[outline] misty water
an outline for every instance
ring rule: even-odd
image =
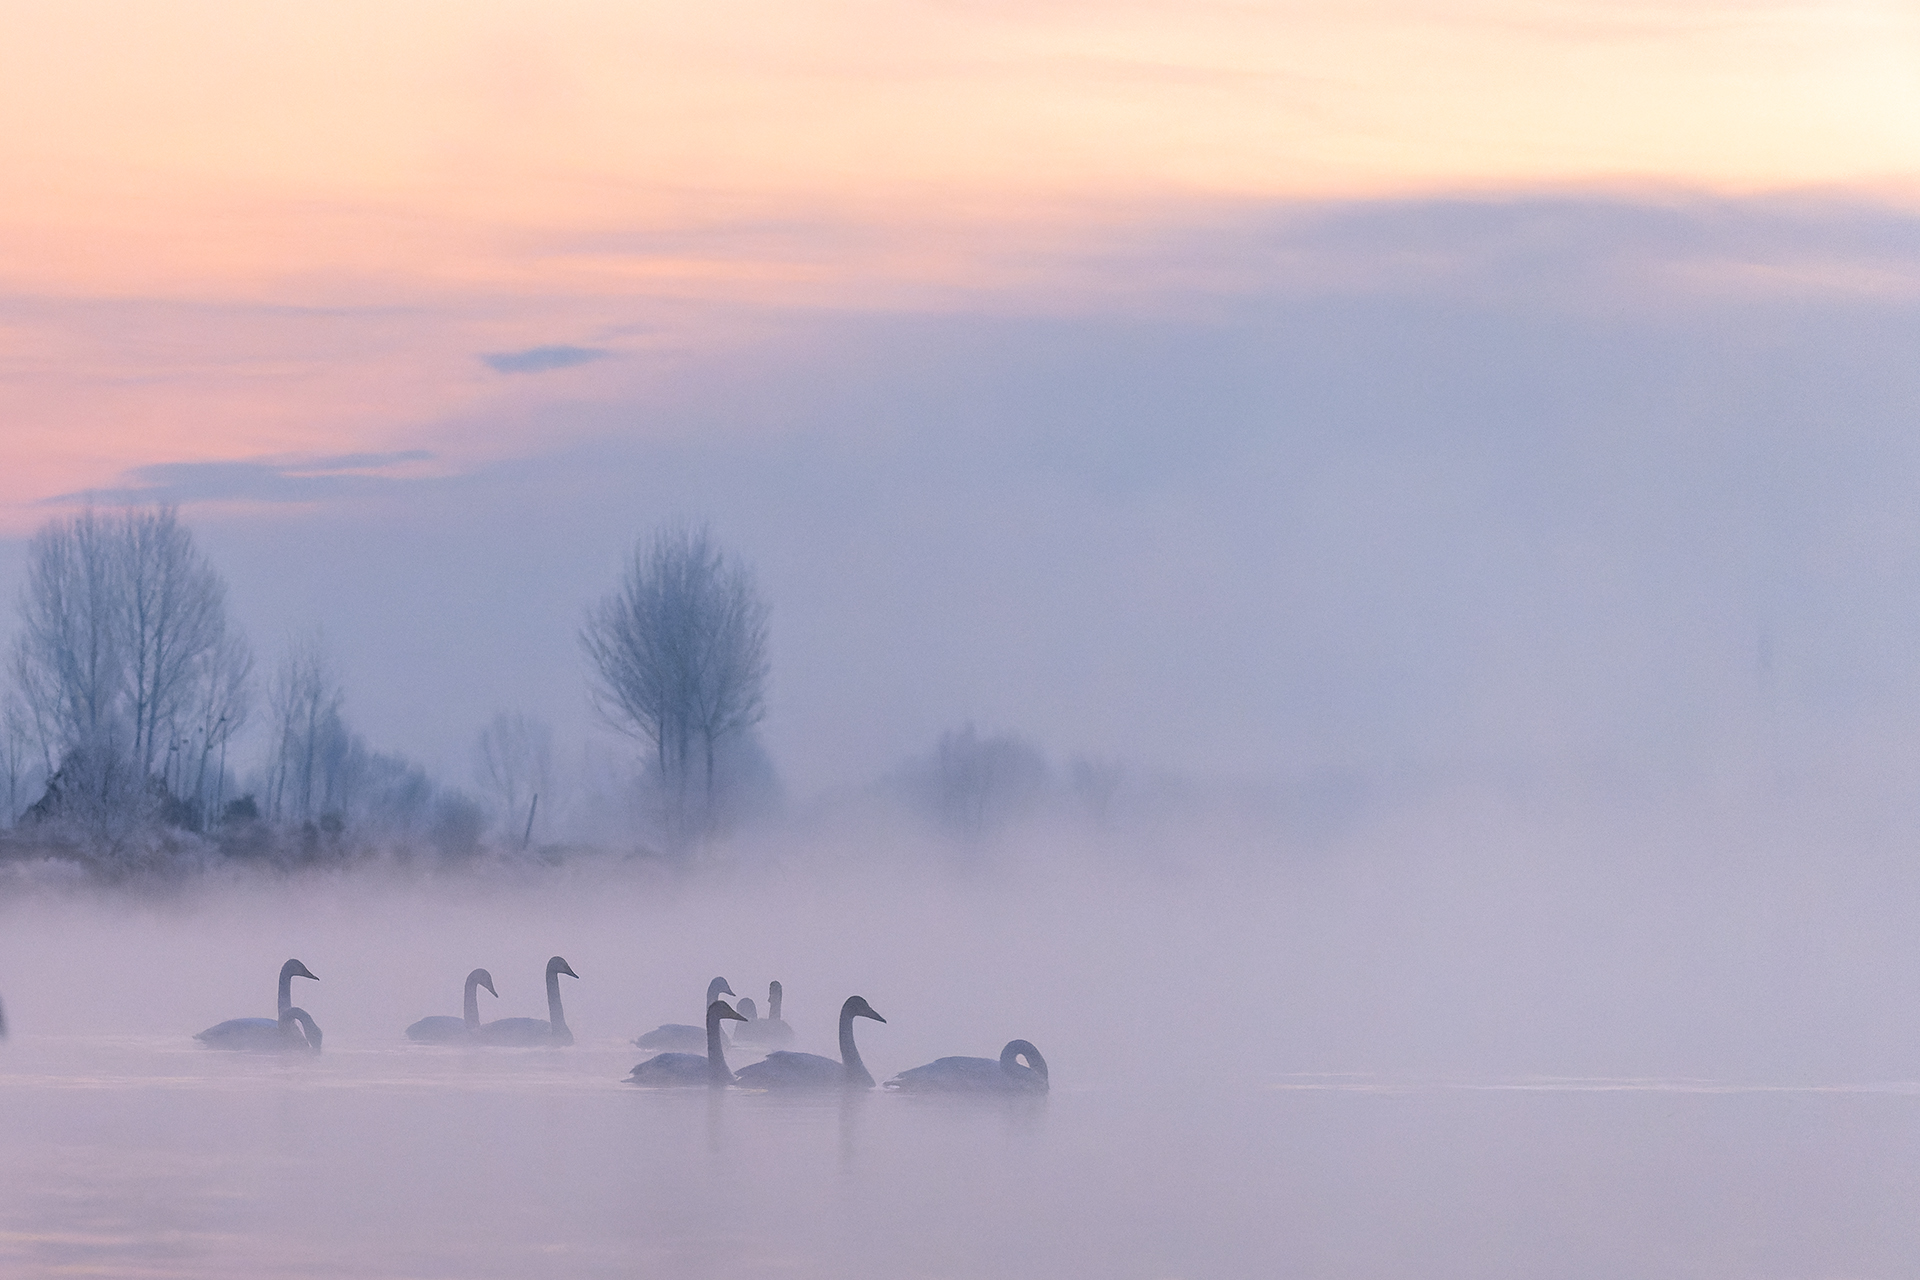
[[[1915,879],[1894,860],[1854,860],[1852,873],[1748,848],[1694,849],[1689,870],[1667,849],[1520,838],[1462,821],[1453,840],[1330,852],[1257,871],[1119,868],[1085,860],[969,878],[929,870],[727,873],[684,884],[607,866],[473,877],[355,872],[141,891],[11,884],[0,912],[0,989],[14,1033],[0,1050],[0,1274],[11,1276],[1134,1276],[1524,1277],[1905,1275],[1919,1262],[1920,1037],[1907,1029],[1905,911]],[[693,1022],[715,973],[764,1004],[768,979],[781,979],[801,1048],[832,1054],[837,1005],[857,992],[888,1018],[856,1029],[876,1078],[952,1053],[993,1056],[1008,1038],[1032,1038],[1048,1057],[1054,1088],[1044,1099],[805,1096],[628,1087],[635,1035],[665,1021]],[[542,967],[557,952],[581,975],[562,983],[574,1048],[486,1051],[408,1044],[402,1028],[423,1014],[457,1013],[466,970],[489,967],[501,998],[481,994],[483,1019],[543,1012]],[[320,976],[293,989],[327,1033],[318,1059],[202,1050],[190,1034],[226,1017],[271,1013],[278,965],[294,955]]]

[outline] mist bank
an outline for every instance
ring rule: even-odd
[[[0,866],[0,990],[16,1035],[136,1034],[177,1039],[222,1018],[269,1009],[278,963],[298,955],[323,979],[300,996],[336,1052],[393,1044],[414,1017],[454,1010],[468,968],[487,966],[501,986],[495,1017],[536,1011],[545,957],[563,954],[582,977],[565,990],[569,1022],[583,1046],[617,1046],[661,1021],[694,1021],[713,974],[756,997],[777,977],[805,1048],[831,1053],[833,1013],[847,994],[864,994],[890,1021],[861,1034],[875,1073],[1028,1037],[1046,1052],[1058,1087],[1283,1083],[1296,1074],[1687,1077],[1755,1084],[1913,1080],[1920,1062],[1904,1017],[1920,952],[1909,923],[1920,871],[1903,836],[1843,829],[1814,814],[1753,810],[1737,816],[1643,812],[1631,822],[1514,806],[1464,792],[1303,851],[1279,852],[1257,830],[1187,827],[1144,859],[1121,838],[1026,827],[957,863],[951,843],[899,831],[823,829],[734,846],[692,872],[610,857],[478,866],[389,861],[271,873],[231,866],[170,886],[99,886],[26,862]]]

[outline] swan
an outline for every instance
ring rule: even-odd
[[[306,1010],[291,1006],[278,1020],[256,1019],[232,1020],[245,1025],[225,1035],[215,1048],[268,1053],[305,1052],[320,1053],[322,1033]]]
[[[704,1028],[685,1024],[665,1024],[640,1036],[633,1042],[637,1047],[695,1053],[704,1052],[706,1041]],[[735,994],[724,977],[716,977],[708,985],[706,1003],[709,1007],[722,994],[731,996]]]
[[[795,1034],[791,1026],[782,1019],[781,1010],[783,995],[782,984],[777,980],[769,983],[769,1015],[764,1019],[753,1019],[745,1026],[734,1029],[732,1039],[735,1044],[749,1043],[765,1045],[781,1046],[793,1043]],[[749,1001],[742,1000],[743,1008]]]
[[[662,1053],[637,1065],[630,1074],[628,1082],[649,1087],[685,1087],[705,1084],[722,1089],[735,1080],[725,1061],[721,1030],[721,1020],[747,1020],[722,1000],[715,1000],[708,1006],[706,1032],[707,1052],[703,1055],[674,1052]]]
[[[304,1050],[318,1055],[322,1050],[322,1032],[307,1011],[296,1006],[290,1008],[282,1018],[278,1028],[281,1033],[280,1051],[293,1052]]]
[[[296,977],[318,980],[299,959],[288,959],[280,971],[278,987],[278,1017],[274,1019],[260,1018],[230,1019],[195,1035],[195,1039],[210,1047],[225,1049],[250,1049],[260,1047],[261,1042],[271,1044],[282,1034],[281,1027],[291,1008],[291,980]]]
[[[475,969],[466,977],[464,999],[464,1015],[461,1019],[443,1015],[427,1016],[406,1027],[406,1036],[415,1041],[441,1043],[466,1041],[480,1025],[476,988],[483,986],[498,999],[498,993],[487,970]]]
[[[737,1077],[737,1083],[746,1088],[766,1089],[873,1088],[874,1080],[863,1064],[854,1040],[852,1025],[855,1017],[865,1017],[884,1023],[884,1019],[862,997],[852,995],[842,1006],[839,1021],[840,1062],[815,1054],[776,1050],[760,1062],[743,1067]]]
[[[573,1045],[573,1036],[564,1019],[558,981],[560,974],[579,978],[561,956],[553,956],[547,963],[545,974],[550,1018],[546,1020],[524,1017],[504,1018],[480,1025],[470,1033],[474,1043],[500,1046]]]
[[[932,1063],[902,1072],[886,1082],[885,1088],[914,1092],[1027,1093],[1046,1093],[1049,1088],[1048,1064],[1030,1041],[1016,1039],[1007,1043],[997,1060],[978,1057],[944,1057]],[[1023,1056],[1028,1060],[1024,1066],[1016,1060]]]

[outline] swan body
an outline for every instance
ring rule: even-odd
[[[193,1038],[212,1048],[242,1050],[254,1050],[277,1043],[276,1037],[283,1036],[282,1028],[292,1008],[291,993],[291,980],[296,977],[318,980],[299,959],[288,959],[280,971],[278,986],[278,1018],[232,1018],[196,1034]]]
[[[321,1052],[322,1033],[305,1009],[290,1007],[278,1021],[260,1018],[230,1020],[195,1036],[212,1047],[249,1052]]]
[[[477,997],[477,989],[482,986],[499,998],[488,970],[475,968],[466,978],[464,995],[464,1015],[460,1018],[438,1015],[423,1018],[406,1027],[407,1038],[418,1042],[453,1043],[468,1041],[480,1026]]]
[[[526,1017],[504,1018],[480,1025],[470,1033],[472,1042],[495,1046],[569,1046],[573,1044],[573,1036],[564,1019],[558,980],[561,974],[578,977],[562,957],[553,956],[546,965],[546,983],[550,1017],[546,1020]]]
[[[734,1044],[748,1043],[760,1045],[781,1046],[793,1043],[795,1034],[791,1026],[781,1018],[783,988],[779,980],[769,983],[769,1013],[765,1019],[754,1018],[742,1027],[733,1029]]]
[[[633,1043],[638,1047],[658,1050],[684,1052],[696,1054],[704,1052],[706,1047],[706,1033],[704,1028],[683,1024],[664,1024],[640,1036]],[[706,1003],[708,1007],[723,994],[731,996],[735,994],[724,977],[716,977],[709,983]]]
[[[839,1061],[819,1055],[789,1051],[774,1051],[761,1061],[742,1068],[735,1082],[746,1088],[777,1090],[847,1088],[867,1089],[873,1087],[874,1081],[861,1059],[853,1035],[852,1025],[855,1018],[866,1017],[883,1023],[887,1021],[861,997],[853,995],[843,1004],[839,1021],[839,1038],[841,1057]]]
[[[707,1009],[707,1052],[703,1055],[674,1052],[662,1053],[635,1066],[627,1082],[648,1087],[682,1087],[704,1085],[722,1088],[734,1082],[734,1076],[726,1065],[721,1030],[722,1020],[746,1021],[745,1017],[720,1000],[713,1000]]]
[[[1031,1042],[1016,1039],[1006,1044],[997,1060],[979,1057],[944,1057],[932,1063],[903,1072],[885,1083],[887,1088],[915,1092],[1002,1093],[1046,1093],[1049,1088],[1048,1067],[1043,1057]],[[1024,1066],[1017,1060],[1024,1056],[1027,1061]]]

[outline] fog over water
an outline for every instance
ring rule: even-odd
[[[185,461],[132,474],[108,499],[180,502],[262,655],[317,622],[337,658],[354,730],[464,787],[476,732],[498,711],[525,710],[553,724],[555,770],[529,850],[497,814],[467,861],[348,832],[342,865],[266,868],[181,836],[183,874],[91,881],[17,841],[0,875],[0,1273],[7,1276],[736,1277],[1901,1277],[1920,1271],[1920,1036],[1913,1019],[1920,895],[1920,473],[1914,219],[1861,204],[1672,198],[1422,202],[1240,212],[1086,254],[1085,276],[1134,287],[877,309],[722,316],[728,342],[662,357],[620,328],[551,336],[604,357],[500,373],[546,389],[436,430],[519,443],[465,469],[391,475],[375,460]],[[701,518],[757,571],[773,617],[764,803],[669,871],[610,797],[632,789],[638,753],[591,726],[576,632],[639,535],[679,515]],[[697,1020],[714,974],[761,1003],[777,978],[802,1049],[831,1054],[840,1001],[859,993],[888,1019],[856,1028],[874,1076],[1031,1039],[1052,1071],[1046,1098],[809,1097],[628,1087],[639,1032]],[[1043,761],[1044,783],[969,831],[942,825],[913,787],[941,735],[970,723]],[[571,1049],[483,1050],[409,1044],[412,1020],[457,1012],[467,971],[492,971],[483,1019],[543,1013],[542,966],[560,954]],[[293,992],[326,1033],[319,1058],[213,1053],[190,1037],[223,1019],[272,1013],[276,971],[292,955],[320,976]],[[26,554],[0,544],[0,599],[16,595]],[[236,789],[261,750],[236,738]]]
[[[1920,1171],[1920,1046],[1905,1017],[1918,956],[1907,925],[1916,872],[1894,847],[1811,864],[1791,823],[1609,830],[1457,798],[1413,821],[1275,864],[1241,834],[1193,833],[1155,867],[1103,854],[1099,840],[1025,831],[996,845],[994,868],[962,875],[901,844],[849,851],[802,876],[745,863],[686,881],[599,862],[498,877],[375,870],[203,885],[157,895],[12,884],[0,922],[0,973],[14,1034],[0,1055],[9,1158],[0,1168],[0,1258],[9,1274],[491,1276],[625,1275],[1585,1276],[1904,1274],[1920,1257],[1920,1238],[1900,1192]],[[802,1048],[832,1054],[836,1007],[857,992],[888,1018],[856,1032],[876,1078],[953,1052],[992,1056],[1007,1038],[1031,1038],[1048,1057],[1054,1089],[1044,1098],[813,1097],[630,1089],[631,1038],[662,1021],[696,1021],[706,980],[718,973],[756,999],[778,977]],[[562,987],[574,1048],[488,1051],[408,1044],[401,1029],[422,1014],[456,1012],[466,970],[489,967],[502,997],[481,996],[483,1018],[541,1013],[543,962],[556,952],[581,975]],[[224,1017],[269,1013],[278,963],[291,954],[321,977],[294,990],[327,1033],[319,1059],[210,1053],[189,1036]]]

